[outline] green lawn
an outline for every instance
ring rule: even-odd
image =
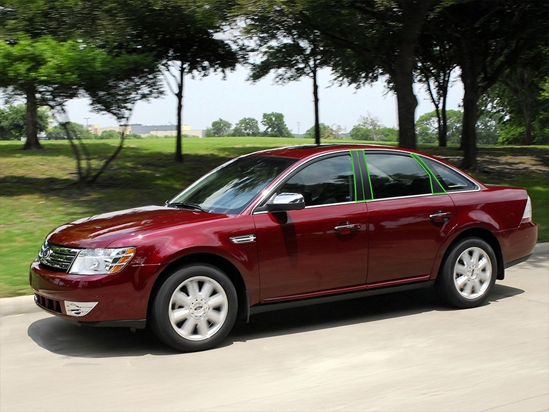
[[[174,139],[142,139],[128,140],[120,155],[95,185],[85,186],[76,184],[76,163],[67,141],[43,141],[44,151],[22,151],[20,142],[0,142],[0,297],[22,295],[31,293],[28,283],[28,266],[35,257],[44,238],[50,230],[59,225],[75,219],[97,213],[150,204],[162,204],[207,171],[229,159],[242,154],[272,147],[313,143],[309,140],[299,139],[261,138],[222,138],[184,139],[184,164],[177,164],[173,162]],[[549,241],[549,176],[545,174],[522,172],[512,174],[507,178],[479,175],[483,182],[516,185],[528,188],[533,201],[534,218],[540,226],[540,240]],[[86,142],[93,157],[103,159],[116,148],[118,141],[92,140]],[[456,154],[456,149],[440,149],[433,147],[423,147],[425,151],[443,156]],[[504,154],[506,148],[490,148]],[[549,153],[549,148],[541,148],[545,153]]]

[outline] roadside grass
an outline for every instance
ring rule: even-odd
[[[76,163],[69,143],[65,141],[43,141],[44,151],[22,151],[20,141],[0,141],[0,297],[23,295],[32,293],[28,284],[28,267],[37,254],[46,235],[57,226],[85,216],[116,210],[152,204],[162,204],[211,169],[236,156],[258,150],[307,142],[301,139],[259,138],[206,139],[183,139],[184,163],[180,164],[173,162],[175,146],[175,139],[129,139],[119,156],[93,186],[77,184]],[[118,144],[116,140],[85,140],[93,159],[92,166],[96,167],[113,152]]]
[[[49,231],[62,224],[83,217],[104,212],[152,204],[162,204],[209,170],[236,156],[263,149],[298,144],[313,144],[310,139],[256,138],[227,138],[183,139],[184,162],[180,164],[173,162],[175,139],[129,139],[118,157],[95,185],[81,185],[77,183],[76,162],[67,141],[43,141],[44,151],[21,151],[21,142],[9,141],[0,141],[0,297],[23,295],[32,293],[28,284],[28,266],[36,256],[43,240]],[[484,182],[520,186],[528,189],[533,202],[534,218],[539,226],[539,241],[549,241],[549,173],[532,173],[527,166],[523,169],[514,170],[504,175],[490,172],[491,168],[474,175]],[[118,146],[118,141],[102,140],[85,141],[93,158],[92,166],[96,167]],[[455,148],[440,148],[432,146],[423,146],[419,149],[458,163],[459,153]],[[503,156],[511,156],[524,148],[494,146],[480,148],[481,152],[488,151],[495,161]],[[546,162],[549,157],[549,146],[529,148],[540,152],[539,158]]]

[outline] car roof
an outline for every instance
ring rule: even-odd
[[[298,159],[304,159],[313,156],[326,153],[337,152],[344,150],[384,149],[385,150],[404,152],[416,152],[414,151],[390,146],[380,145],[352,144],[325,144],[317,145],[307,144],[305,145],[301,145],[269,149],[262,151],[253,153],[252,155],[263,156],[273,156],[286,157]]]

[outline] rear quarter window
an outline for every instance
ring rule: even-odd
[[[445,191],[450,192],[473,190],[477,190],[478,186],[463,175],[452,169],[438,162],[428,158],[422,157],[422,159],[436,177],[441,185],[442,185]]]

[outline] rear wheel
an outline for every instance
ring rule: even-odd
[[[495,254],[491,246],[481,238],[466,238],[455,244],[446,256],[435,284],[436,291],[442,299],[451,305],[460,308],[469,308],[478,306],[485,302],[495,282],[497,274],[497,262]]]
[[[227,276],[217,268],[209,265],[191,265],[176,271],[162,284],[152,304],[150,320],[152,329],[159,339],[168,345],[178,350],[186,352],[205,350],[214,347],[224,339],[233,327],[237,311],[237,296],[234,286]]]

